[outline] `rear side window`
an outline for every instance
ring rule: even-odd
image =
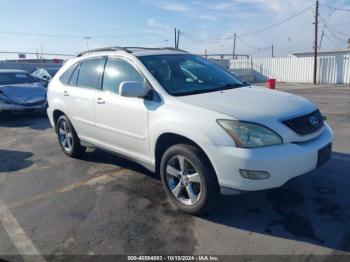
[[[80,65],[79,63],[75,68],[75,69],[69,81],[69,85],[72,86],[76,86],[77,84],[78,77],[79,73]]]
[[[106,64],[103,81],[103,90],[107,90],[113,92],[119,93],[119,87],[122,82],[127,81],[134,81],[138,82],[143,85],[145,84],[145,80],[143,76],[129,63],[123,59],[110,57]]]
[[[77,65],[78,64],[74,65],[67,70],[60,78],[60,80],[63,84],[68,85],[73,73],[77,66]]]
[[[100,78],[103,71],[103,65],[104,59],[102,58],[94,58],[86,60],[85,60],[81,62],[79,72],[77,84],[77,86],[95,89],[99,89],[100,85]]]

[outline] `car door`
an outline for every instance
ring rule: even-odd
[[[146,162],[149,160],[148,133],[148,117],[147,102],[142,98],[132,98],[120,96],[119,91],[120,84],[125,81],[136,81],[144,85],[148,84],[143,75],[128,61],[124,59],[116,57],[109,57],[106,63],[103,79],[102,89],[95,94],[96,127],[98,131],[100,143],[106,148]]]
[[[69,117],[80,139],[85,141],[94,143],[98,138],[95,123],[95,94],[101,85],[101,79],[105,58],[99,57],[94,58],[90,58],[82,61],[75,70],[70,80],[69,89],[65,91],[65,95],[69,100]]]

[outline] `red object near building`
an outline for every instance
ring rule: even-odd
[[[62,60],[60,59],[55,58],[52,60],[54,61],[52,62],[57,64],[62,62]]]
[[[276,79],[268,79],[266,82],[266,87],[270,89],[276,89]]]

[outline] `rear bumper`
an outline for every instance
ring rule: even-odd
[[[0,104],[0,111],[45,111],[47,107],[46,103],[44,104],[37,105],[31,106],[20,105],[12,104]]]
[[[317,167],[319,150],[329,144],[333,138],[333,133],[327,124],[324,130],[316,139],[301,143],[292,143],[269,147],[253,149],[245,149],[222,146],[208,145],[207,143],[203,148],[208,155],[212,163],[217,174],[218,180],[223,193],[228,192],[234,188],[234,192],[245,191],[255,191],[269,189],[279,187],[286,183],[289,180],[295,177],[309,172]],[[256,171],[264,171],[270,173],[270,178],[259,180],[254,180],[243,178],[240,173],[240,169]]]
[[[53,117],[53,113],[50,106],[49,108],[48,106],[47,111],[48,118],[50,122],[50,123],[53,128],[55,127],[55,125]]]

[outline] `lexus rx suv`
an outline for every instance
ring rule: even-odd
[[[172,203],[180,210],[193,214],[199,214],[213,207],[221,194],[234,194],[280,187],[292,178],[306,173],[320,166],[330,158],[333,132],[324,120],[317,106],[304,98],[287,93],[249,85],[222,68],[203,58],[178,49],[166,48],[115,47],[92,50],[82,53],[67,62],[59,71],[50,83],[48,89],[48,117],[57,134],[59,143],[64,153],[72,157],[80,157],[88,146],[109,151],[133,160],[160,175],[164,189]]]

